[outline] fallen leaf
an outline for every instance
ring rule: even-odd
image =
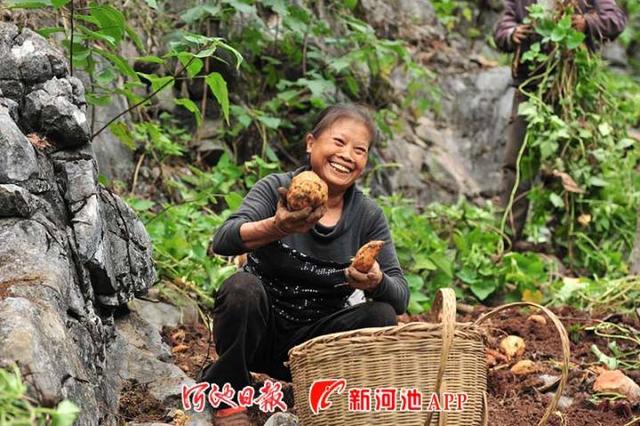
[[[557,170],[553,170],[552,174],[556,177],[560,177],[563,187],[566,191],[574,193],[578,193],[582,194],[586,191],[579,187],[572,177],[566,173]]]

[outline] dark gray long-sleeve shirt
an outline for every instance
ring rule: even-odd
[[[377,259],[383,274],[382,283],[372,292],[365,291],[365,295],[373,300],[384,301],[392,305],[398,314],[405,313],[409,299],[409,289],[398,261],[386,219],[381,208],[372,200],[365,195],[354,185],[345,193],[342,215],[338,223],[333,227],[328,228],[318,224],[307,233],[287,235],[280,242],[296,251],[312,258],[345,266],[349,264],[352,258],[360,247],[371,240],[383,240],[385,243]],[[223,224],[215,234],[213,242],[213,252],[223,255],[236,255],[252,251],[245,246],[240,236],[240,226],[245,223],[262,220],[274,216],[279,196],[277,187],[288,187],[294,175],[309,169],[304,167],[291,172],[272,174],[258,181],[246,196],[241,205]],[[294,277],[297,272],[289,269],[288,261],[278,265],[268,265],[270,274],[275,277]],[[252,255],[257,255],[262,252],[266,255],[271,247],[267,246],[254,250]],[[333,279],[335,285],[335,273]]]

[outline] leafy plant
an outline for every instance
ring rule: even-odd
[[[68,400],[61,401],[56,408],[49,408],[34,406],[32,400],[26,395],[27,387],[22,381],[20,371],[16,365],[12,369],[6,368],[0,368],[0,425],[40,425],[63,426],[71,426],[80,412],[77,406],[72,402]]]
[[[627,273],[626,257],[632,246],[635,226],[638,196],[638,177],[634,171],[638,158],[637,151],[629,149],[634,143],[627,135],[627,127],[638,119],[628,112],[637,110],[638,97],[630,101],[619,89],[618,77],[610,76],[598,55],[590,52],[583,43],[585,35],[571,28],[571,7],[547,17],[541,5],[531,5],[529,18],[540,38],[522,58],[534,72],[520,87],[528,99],[520,105],[519,114],[526,118],[528,125],[525,141],[519,155],[519,177],[526,175],[533,176],[540,169],[545,184],[534,187],[529,196],[533,204],[531,218],[525,229],[526,234],[535,241],[551,241],[558,252],[577,273],[617,276]],[[508,208],[501,225],[504,230]]]

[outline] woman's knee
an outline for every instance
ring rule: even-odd
[[[389,303],[380,301],[371,301],[363,304],[363,320],[367,325],[369,327],[379,327],[397,325],[397,318],[395,310]]]
[[[258,306],[266,300],[266,292],[260,280],[254,275],[243,271],[239,271],[223,282],[217,293],[215,304],[216,306],[222,304],[234,306]]]

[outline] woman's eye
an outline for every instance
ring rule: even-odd
[[[340,146],[344,145],[344,142],[342,140],[336,139],[335,140],[336,145]]]

